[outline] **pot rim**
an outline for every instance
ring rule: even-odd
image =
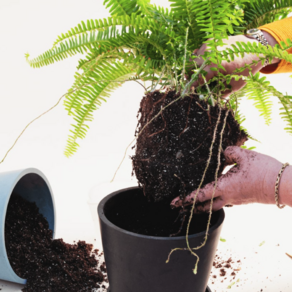
[[[117,191],[111,193],[102,199],[98,205],[97,211],[100,219],[105,224],[109,226],[119,232],[127,234],[133,236],[146,239],[163,240],[174,241],[181,240],[186,238],[186,236],[172,237],[165,237],[151,236],[139,234],[123,229],[115,225],[111,222],[108,220],[103,211],[104,207],[108,200],[120,193],[130,190],[137,189],[140,187],[135,186],[137,187],[132,187],[121,189]],[[225,213],[223,209],[223,208],[216,212],[220,212],[219,217],[217,221],[214,225],[210,227],[209,232],[209,234],[214,230],[218,228],[222,223],[225,217]],[[202,232],[190,235],[187,237],[190,239],[202,236],[207,232],[203,231]]]
[[[0,258],[2,258],[0,270],[0,278],[4,280],[13,282],[24,285],[27,281],[26,279],[22,278],[16,274],[12,267],[8,258],[5,240],[5,224],[7,212],[8,205],[12,194],[16,186],[23,177],[27,175],[34,174],[38,175],[45,183],[47,188],[48,188],[50,197],[52,201],[52,205],[53,209],[52,212],[54,220],[52,238],[55,239],[56,215],[55,202],[53,192],[50,184],[47,178],[42,171],[36,168],[25,168],[21,169],[1,172],[0,176],[8,176],[9,178],[2,187],[0,192],[0,196],[2,196],[2,203],[0,207],[1,211],[0,218],[0,233]],[[3,277],[2,273],[4,267],[6,269],[5,278],[2,278]]]

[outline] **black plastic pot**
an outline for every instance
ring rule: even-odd
[[[98,207],[98,212],[104,253],[110,287],[109,292],[203,292],[210,291],[207,285],[221,230],[223,221],[225,215],[223,209],[213,213],[214,217],[217,219],[210,229],[207,244],[196,252],[200,259],[198,267],[198,273],[194,276],[193,269],[197,259],[187,251],[177,251],[172,254],[169,263],[166,263],[169,252],[174,248],[178,247],[183,248],[187,247],[185,236],[175,237],[159,237],[140,235],[120,228],[109,221],[107,215],[113,207],[121,206],[123,201],[129,200],[135,196],[142,195],[142,191],[138,187],[133,187],[115,192],[109,195],[102,200]],[[189,236],[190,247],[198,247],[204,240],[205,232],[201,232]]]

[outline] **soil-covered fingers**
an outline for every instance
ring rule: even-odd
[[[226,148],[224,152],[225,160],[225,165],[231,165],[237,163],[235,164],[240,165],[245,159],[247,154],[246,151],[249,151],[237,146],[230,146]]]
[[[211,200],[209,200],[202,203],[196,203],[194,210],[194,213],[199,214],[199,213],[210,212],[211,206]],[[221,197],[216,197],[218,198],[214,198],[212,205],[212,211],[217,211],[224,207],[225,206],[225,202],[223,198]]]
[[[174,199],[171,203],[171,207],[174,208],[184,206],[192,205],[194,201],[195,200],[196,200],[196,204],[198,203],[202,205],[205,202],[211,200],[214,190],[214,182],[208,184],[197,193],[197,190],[195,190],[191,193],[183,200],[182,200],[178,197]],[[220,188],[218,188],[218,184],[215,190],[214,197],[215,198],[221,196]]]

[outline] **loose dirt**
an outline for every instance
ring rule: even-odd
[[[12,194],[7,211],[5,225],[5,241],[8,257],[11,265],[16,274],[22,278],[27,279],[27,283],[21,291],[28,292],[60,292],[68,291],[72,292],[87,291],[93,291],[94,288],[105,288],[105,284],[107,280],[105,274],[105,263],[100,260],[102,253],[97,250],[93,250],[93,245],[80,241],[74,244],[65,243],[62,239],[52,240],[52,232],[49,228],[48,222],[39,212],[38,208],[35,203],[31,203],[16,194]]]
[[[179,97],[174,91],[164,92],[155,91],[144,96],[141,102],[138,117],[136,152],[132,158],[133,162],[133,169],[141,187],[149,201],[169,201],[178,196],[183,198],[199,186],[209,156],[210,146],[212,141],[214,129],[219,116],[219,106],[210,107],[205,101],[201,100],[195,95],[187,96],[175,102],[159,113],[161,109],[168,105],[174,100]],[[223,133],[223,139],[221,153],[221,162],[219,172],[219,176],[222,172],[224,167],[224,158],[223,151],[229,146],[240,146],[247,140],[247,136],[241,129],[230,110],[227,119],[226,126]],[[210,165],[203,183],[204,184],[214,181],[218,154],[220,134],[227,108],[222,105],[222,109],[215,142],[211,159]],[[150,123],[149,123],[158,113],[159,116]],[[141,132],[145,125],[147,125],[145,129]]]

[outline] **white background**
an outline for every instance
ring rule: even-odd
[[[68,242],[79,239],[95,242],[101,249],[99,231],[94,229],[92,218],[87,204],[89,191],[95,186],[110,181],[124,154],[126,148],[133,138],[136,125],[136,115],[144,90],[136,83],[127,83],[113,94],[109,100],[96,113],[86,139],[80,143],[81,147],[76,155],[69,159],[65,157],[63,153],[72,120],[67,114],[62,104],[30,126],[0,167],[0,172],[29,167],[36,167],[46,174],[54,191],[57,215],[57,230],[56,237],[62,237]],[[76,25],[82,20],[103,18],[109,15],[101,0],[60,0],[40,1],[0,0],[0,157],[0,161],[24,127],[33,119],[56,103],[59,98],[70,88],[79,56],[39,69],[32,69],[26,62],[24,55],[28,51],[33,58],[50,48],[57,36]],[[227,209],[222,237],[226,239],[226,243],[220,242],[218,252],[227,258],[231,255],[242,261],[240,270],[237,275],[238,283],[232,287],[232,291],[260,291],[283,292],[292,291],[292,260],[286,256],[285,252],[292,253],[292,211],[289,207],[279,211],[276,206],[249,205]],[[292,137],[285,133],[283,129],[285,125],[280,119],[276,99],[274,99],[273,124],[268,127],[249,101],[245,100],[242,104],[242,111],[247,117],[245,124],[251,135],[257,138],[262,143],[248,142],[248,146],[255,145],[258,151],[272,156],[283,162],[292,162],[291,146]],[[282,92],[292,94],[290,74],[268,76],[273,85]],[[117,176],[117,180],[126,180],[131,184],[135,184],[135,179],[131,178],[131,163],[129,157],[130,151]],[[216,292],[227,291],[230,277],[222,283],[217,279],[210,287]],[[20,291],[21,286],[0,281],[0,287],[4,291]],[[157,4],[167,6],[167,1],[156,0]],[[105,193],[99,192],[96,199],[100,200]]]

